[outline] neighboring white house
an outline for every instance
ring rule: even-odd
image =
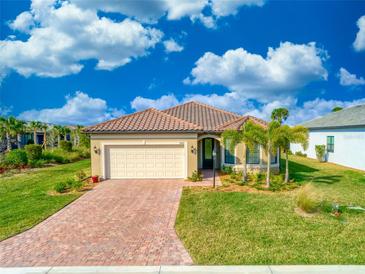
[[[300,151],[306,153],[309,158],[316,158],[315,147],[317,145],[326,145],[326,161],[338,164],[358,169],[365,170],[365,104],[356,106],[341,110],[342,111],[333,112],[323,117],[319,118],[301,124],[309,129],[309,145],[307,150],[303,151],[301,146],[294,144],[291,145],[291,149],[293,153]]]

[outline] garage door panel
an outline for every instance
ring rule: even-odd
[[[184,166],[185,154],[183,145],[147,145],[143,146],[107,146],[105,152],[105,161],[106,177],[109,178],[184,178]]]

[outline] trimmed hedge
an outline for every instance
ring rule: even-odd
[[[41,145],[33,144],[29,144],[24,147],[25,150],[29,161],[37,161],[41,159],[42,157],[42,147]]]

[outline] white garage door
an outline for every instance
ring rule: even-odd
[[[123,178],[184,178],[185,173],[184,170],[185,154],[183,145],[139,145],[131,146],[107,146],[105,153],[105,172],[106,178],[116,179]]]

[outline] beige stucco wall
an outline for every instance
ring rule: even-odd
[[[186,148],[187,152],[187,176],[191,176],[192,172],[198,169],[198,159],[197,134],[117,134],[93,134],[90,136],[91,142],[91,171],[93,176],[97,175],[103,177],[103,146],[115,144],[173,144],[179,143],[183,144]],[[98,150],[98,154],[94,152],[94,149]],[[194,152],[192,152],[192,148]]]

